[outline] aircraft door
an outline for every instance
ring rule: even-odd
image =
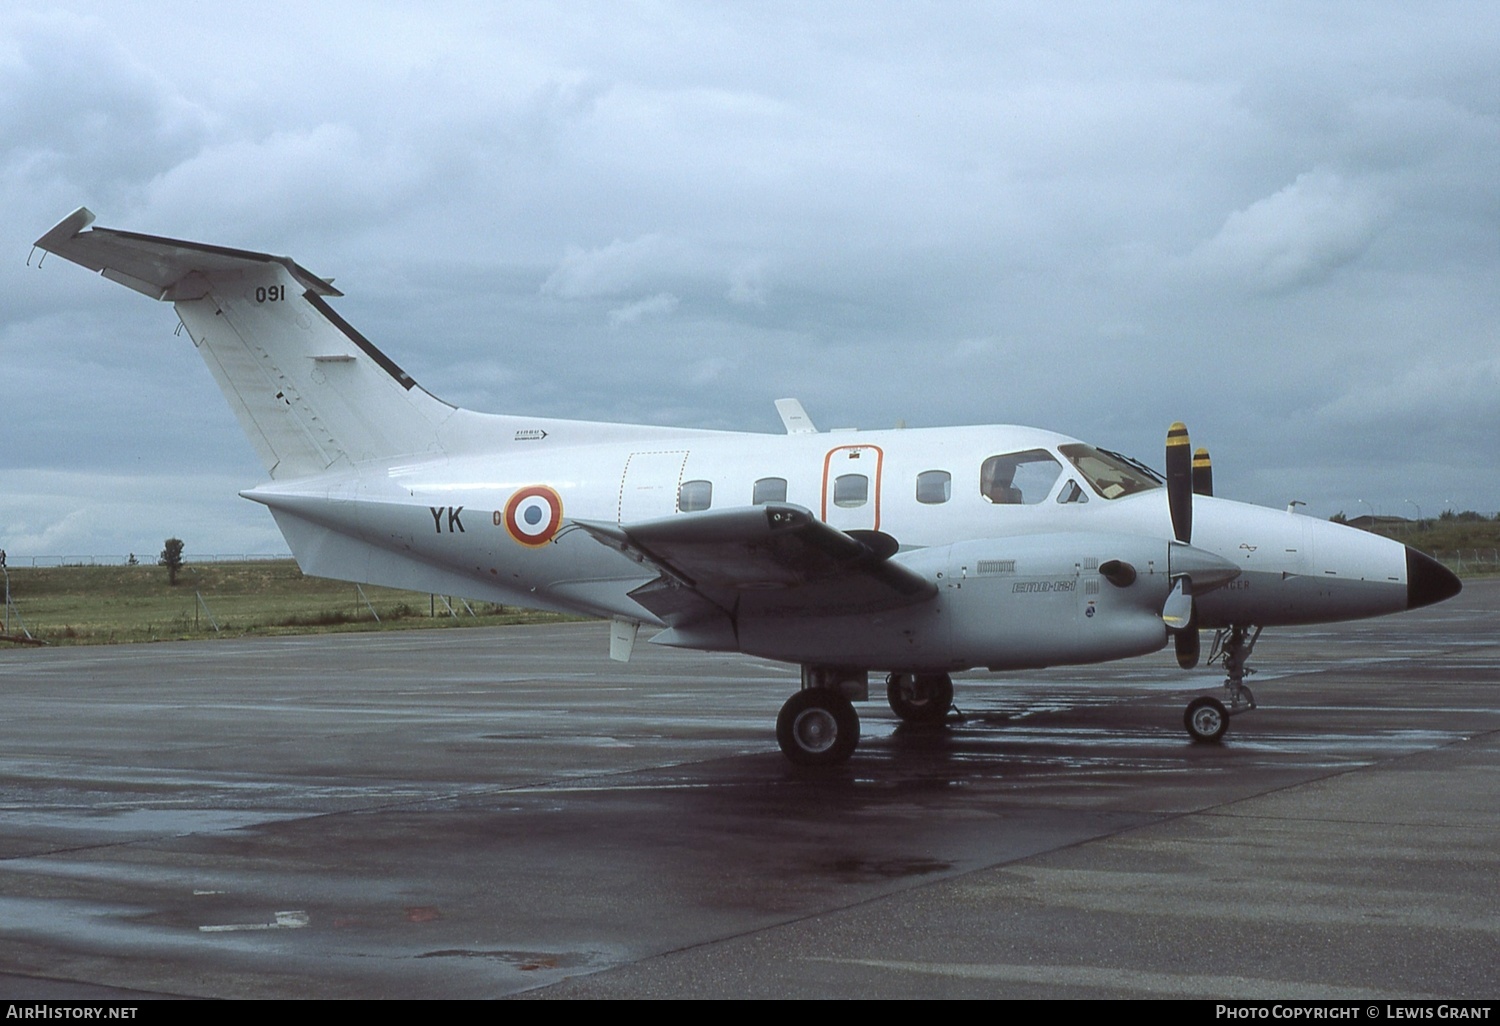
[[[624,524],[669,516],[677,511],[677,499],[684,465],[688,455],[687,450],[637,452],[630,454],[625,463],[619,497],[618,522]]]
[[[883,451],[875,445],[845,445],[830,450],[825,457],[822,486],[821,518],[832,526],[845,530],[857,529],[879,530],[880,517]]]

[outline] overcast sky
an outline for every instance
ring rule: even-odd
[[[0,10],[0,537],[15,562],[34,555],[154,553],[174,534],[194,553],[286,552],[268,514],[235,494],[265,476],[171,310],[56,258],[27,267],[30,243],[80,204],[107,226],[289,255],[346,292],[339,311],[438,397],[486,411],[780,432],[773,399],[797,395],[819,427],[1032,423],[1160,463],[1166,426],[1181,418],[1213,453],[1218,494],[1274,506],[1299,498],[1315,516],[1500,508],[1500,6],[1493,3],[1020,4],[804,3],[92,3],[9,1]]]

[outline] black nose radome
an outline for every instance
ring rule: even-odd
[[[1461,581],[1454,574],[1434,559],[1408,546],[1406,552],[1408,587],[1408,609],[1413,609],[1440,602],[1458,594],[1462,589]]]

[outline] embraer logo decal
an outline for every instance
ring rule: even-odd
[[[1076,589],[1076,580],[1056,580],[1049,581],[1016,582],[1013,586],[1013,593],[1039,593],[1070,592]]]
[[[1245,551],[1248,553],[1253,553],[1259,547],[1245,543],[1241,543],[1239,546],[1240,549]]]

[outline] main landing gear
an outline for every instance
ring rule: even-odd
[[[951,677],[944,673],[915,673],[897,672],[887,676],[887,696],[890,707],[903,722],[914,724],[934,724],[942,722],[952,705],[954,692]]]
[[[850,699],[838,691],[827,687],[808,687],[792,695],[783,706],[777,718],[777,738],[782,751],[792,763],[802,766],[833,766],[847,761],[857,746],[860,729],[858,716]]]
[[[821,767],[843,764],[853,753],[859,741],[860,725],[852,701],[868,699],[868,672],[862,669],[804,666],[802,670],[802,689],[786,701],[777,717],[777,740],[785,756],[795,765]]]
[[[869,698],[868,673],[863,670],[803,666],[803,688],[788,699],[777,717],[777,740],[785,756],[796,765],[822,767],[841,764],[853,754],[860,736],[860,723],[852,702]],[[942,722],[952,705],[954,684],[947,673],[896,672],[887,676],[887,697],[893,711],[907,724],[936,724]]]
[[[1261,633],[1262,627],[1232,625],[1216,633],[1208,662],[1222,661],[1226,674],[1224,686],[1227,693],[1227,704],[1211,696],[1201,696],[1189,703],[1184,715],[1184,725],[1193,742],[1219,742],[1228,729],[1230,717],[1254,709],[1256,705],[1253,693],[1244,683],[1245,678],[1254,671],[1247,666],[1247,661]]]

